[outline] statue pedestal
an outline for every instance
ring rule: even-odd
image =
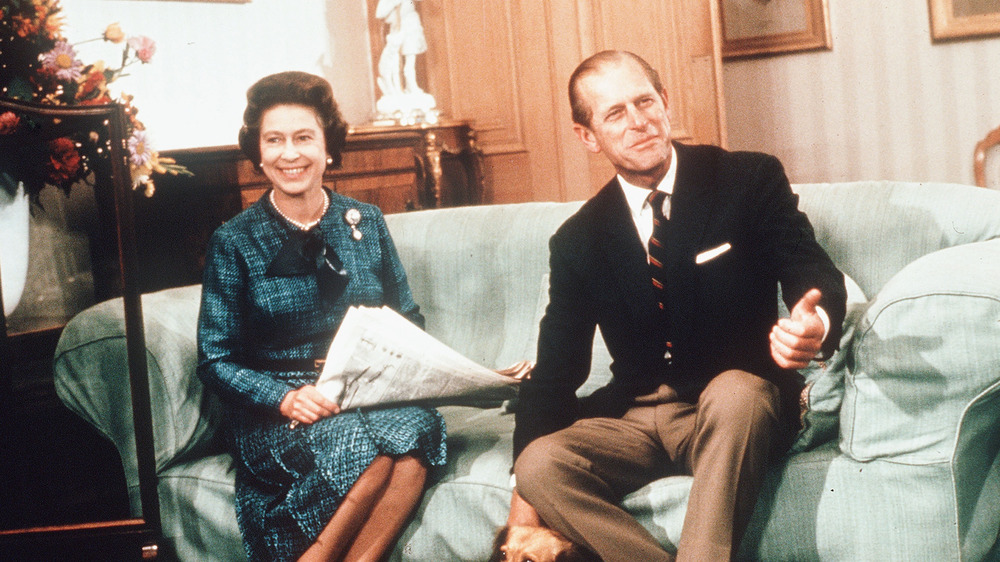
[[[431,94],[424,92],[414,92],[412,93],[400,93],[383,95],[376,104],[377,114],[374,123],[380,125],[399,125],[404,126],[422,124],[435,124],[439,122],[440,113],[436,108],[436,101]]]

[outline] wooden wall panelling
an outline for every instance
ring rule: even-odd
[[[538,117],[549,133],[536,136],[534,147],[537,152],[550,155],[555,161],[538,164],[551,174],[543,180],[548,184],[535,186],[535,193],[545,200],[577,200],[587,198],[591,193],[590,181],[592,160],[573,130],[567,90],[567,79],[583,57],[582,53],[590,53],[592,47],[587,41],[593,26],[593,15],[584,2],[564,1],[544,2],[545,10],[544,19],[525,20],[525,28],[547,39],[546,48],[546,77],[549,82],[546,86],[547,106],[542,107],[540,102],[536,101]],[[531,0],[522,0],[521,5],[532,4]],[[529,89],[524,95],[532,96],[533,92]]]
[[[576,135],[565,126],[568,104],[565,100],[565,88],[559,86],[560,62],[566,58],[560,52],[576,53],[579,49],[575,28],[576,16],[572,10],[566,11],[562,2],[537,2],[523,0],[511,2],[515,33],[512,43],[516,66],[520,79],[516,86],[522,110],[520,117],[524,134],[522,141],[527,148],[528,168],[531,172],[531,184],[520,190],[530,195],[519,200],[570,200],[567,184],[573,182],[573,174],[579,167],[566,167],[567,159],[577,148],[572,143]],[[553,22],[567,17],[569,32],[554,30]],[[501,186],[495,186],[496,192],[504,191]]]
[[[424,0],[420,6],[430,47],[427,58],[429,83],[439,105],[447,115],[472,120],[484,155],[483,166],[485,201],[495,203],[531,200],[533,181],[530,154],[524,139],[531,134],[523,129],[531,125],[522,115],[523,108],[519,90],[525,80],[518,67],[514,41],[517,34],[514,10],[509,0]]]
[[[430,46],[425,58],[428,87],[447,116],[473,121],[484,156],[484,202],[495,203],[534,200],[570,200],[587,198],[614,172],[603,156],[585,152],[572,129],[565,85],[578,61],[603,48],[625,48],[644,56],[661,71],[670,95],[676,137],[691,142],[720,144],[724,142],[720,83],[721,67],[713,2],[706,0],[545,0],[423,0],[418,4]]]

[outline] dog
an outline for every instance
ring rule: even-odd
[[[497,534],[493,547],[493,554],[488,562],[600,562],[599,558],[585,549],[574,544],[561,534],[551,529],[543,527],[513,526],[504,526]]]

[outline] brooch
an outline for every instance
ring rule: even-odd
[[[363,236],[362,232],[357,227],[361,221],[361,214],[357,208],[351,208],[344,213],[344,222],[350,227],[352,238],[356,241],[360,241]]]

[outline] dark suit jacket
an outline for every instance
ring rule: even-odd
[[[777,318],[777,285],[780,281],[789,310],[812,286],[823,292],[822,306],[831,319],[831,329],[824,344],[824,356],[832,353],[839,342],[846,298],[843,277],[817,242],[807,217],[797,209],[797,200],[777,158],[757,153],[729,152],[716,147],[675,145],[678,167],[670,218],[674,231],[670,265],[675,273],[667,286],[672,361],[664,360],[666,349],[646,258],[619,183],[614,178],[560,227],[550,240],[550,301],[540,325],[537,364],[530,380],[521,383],[514,440],[515,458],[532,439],[566,427],[581,416],[622,416],[632,397],[653,391],[660,383],[670,384],[692,402],[713,376],[737,367],[776,382],[790,373],[781,371],[770,356],[768,335]],[[589,374],[595,326],[599,326],[612,359],[613,382],[580,401],[574,395]],[[696,264],[696,255],[728,243],[732,248],[703,264]]]

